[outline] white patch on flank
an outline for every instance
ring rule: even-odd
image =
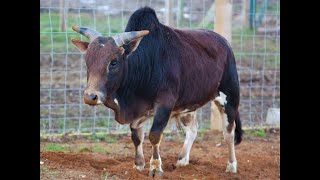
[[[119,104],[117,100],[118,99],[114,99],[114,101],[119,107]]]
[[[220,91],[219,94],[220,95],[215,98],[215,101],[218,101],[223,107],[226,103],[227,105],[227,102],[226,97],[227,97],[224,93]]]
[[[100,44],[100,47],[104,47],[105,45],[104,44]]]

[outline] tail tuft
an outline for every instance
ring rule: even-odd
[[[242,129],[241,121],[240,120],[239,114],[238,112],[235,120],[236,127],[235,130],[235,135],[234,139],[235,137],[234,141],[235,145],[236,145],[240,144],[242,140],[242,136],[244,132]]]

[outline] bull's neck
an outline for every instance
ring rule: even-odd
[[[132,114],[137,114],[134,116],[139,116],[141,110],[141,112],[150,108],[153,100],[153,95],[156,90],[152,88],[151,83],[154,76],[151,74],[153,71],[152,63],[145,61],[153,61],[153,59],[141,59],[145,58],[138,54],[132,54],[125,60],[124,65],[124,69],[122,82],[119,89],[118,88],[116,97],[119,103],[120,109],[120,113],[124,115],[124,117],[129,119],[134,118]]]

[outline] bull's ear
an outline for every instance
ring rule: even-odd
[[[142,37],[135,39],[132,41],[128,43],[129,49],[129,53],[131,53],[135,51],[139,45],[139,44],[141,41],[143,37]]]
[[[135,51],[141,41],[143,37],[149,34],[149,31],[147,30],[143,30],[139,31],[135,31],[125,32],[115,36],[112,36],[113,40],[114,40],[116,45],[119,47],[125,46],[126,51],[128,51],[125,53],[129,54]]]
[[[72,38],[71,40],[72,42],[80,51],[81,52],[85,54],[89,44],[88,42],[81,41],[77,39]]]

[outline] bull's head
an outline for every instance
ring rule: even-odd
[[[143,37],[149,33],[147,30],[127,32],[111,37],[105,37],[94,30],[88,28],[72,26],[72,29],[88,38],[91,42],[86,42],[75,39],[71,39],[72,43],[83,53],[85,54],[85,59],[87,67],[87,86],[84,92],[84,103],[91,105],[96,105],[103,104],[114,110],[117,116],[120,107],[114,102],[114,92],[119,88],[123,78],[124,72],[124,61],[127,55],[134,51],[138,46]],[[130,44],[130,52],[126,54],[122,45]]]

